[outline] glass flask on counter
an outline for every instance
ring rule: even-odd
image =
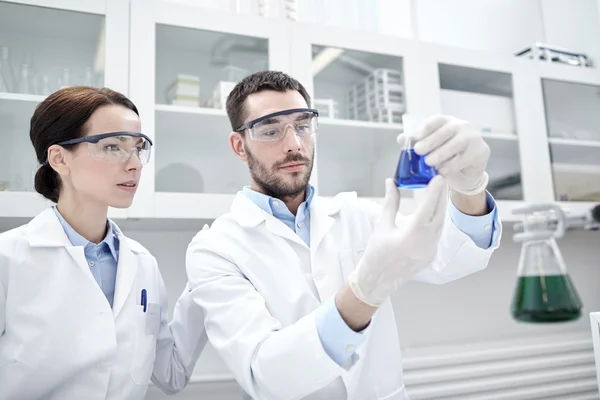
[[[522,225],[524,230],[524,234],[515,235],[515,239],[523,241],[518,267],[517,280],[513,296],[511,311],[513,318],[518,321],[536,323],[566,322],[578,319],[581,315],[582,303],[574,284],[570,276],[554,236],[561,237],[565,232],[560,221],[558,230],[563,232],[558,234],[550,228],[547,212],[526,216]]]

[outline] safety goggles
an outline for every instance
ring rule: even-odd
[[[90,157],[104,160],[110,163],[124,163],[128,161],[134,152],[136,153],[142,165],[146,165],[150,160],[152,141],[144,134],[132,132],[112,132],[102,134],[82,137],[57,143],[57,145],[65,146],[83,143],[88,143],[88,149]]]
[[[260,142],[276,142],[283,139],[289,126],[293,128],[296,135],[300,137],[308,136],[315,133],[318,129],[318,111],[314,109],[302,108],[291,109],[280,111],[266,115],[246,123],[239,127],[236,131],[241,132],[247,130],[251,139]]]

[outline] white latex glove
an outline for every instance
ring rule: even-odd
[[[396,222],[400,199],[399,191],[391,178],[386,180],[386,192],[383,209],[376,223],[362,258],[355,269],[348,278],[349,285],[356,297],[366,304],[377,307],[403,283],[432,262],[435,258],[446,212],[447,198],[445,181],[440,175],[430,181],[423,200],[414,213]]]
[[[426,164],[435,168],[439,174],[445,177],[450,188],[466,195],[477,195],[486,189],[489,178],[486,169],[490,156],[490,149],[479,132],[474,129],[468,122],[451,116],[439,115],[428,119],[424,126],[415,133],[414,151],[419,155],[426,155],[425,160]],[[405,139],[404,133],[398,136],[398,143],[402,145]]]

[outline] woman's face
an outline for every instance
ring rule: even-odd
[[[90,151],[90,143],[81,143],[73,147],[65,156],[69,169],[69,176],[63,177],[64,189],[70,188],[76,192],[76,198],[80,201],[91,201],[100,205],[118,208],[126,208],[131,205],[141,176],[142,164],[135,150],[127,160],[119,162],[100,156],[98,151]],[[88,120],[86,137],[106,133],[126,131],[131,132],[141,132],[141,123],[137,113],[125,107],[116,105],[99,107]],[[134,147],[139,147],[142,139],[134,137],[127,137],[128,142],[121,145],[130,152]],[[111,138],[110,142],[118,143],[118,138]],[[110,147],[105,151],[112,151]]]

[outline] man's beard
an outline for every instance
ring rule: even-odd
[[[263,193],[271,197],[280,199],[289,198],[293,198],[301,194],[307,187],[312,172],[314,156],[314,148],[310,160],[298,153],[291,153],[283,160],[272,166],[270,170],[256,159],[246,146],[244,146],[247,158],[250,174],[255,183],[259,186]],[[289,174],[297,178],[301,173],[305,176],[293,183],[288,183],[276,175],[277,172],[281,166],[293,162],[302,162],[306,165],[304,170]]]

